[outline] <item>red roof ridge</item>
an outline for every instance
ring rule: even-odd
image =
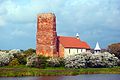
[[[69,36],[56,36],[59,38],[72,38],[77,40],[81,40],[80,41],[82,40],[75,38],[77,37]]]
[[[56,36],[59,37],[66,37],[71,38],[75,38],[77,37],[69,36]]]

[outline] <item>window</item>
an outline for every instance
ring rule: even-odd
[[[77,52],[78,54],[78,50],[77,48]]]
[[[70,48],[69,50],[69,55],[70,53]]]

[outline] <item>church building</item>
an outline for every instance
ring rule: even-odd
[[[51,13],[41,13],[43,14],[39,14],[37,18],[37,26],[36,41],[36,53],[37,55],[41,55],[53,57],[66,57],[70,55],[77,54],[84,52],[90,52],[90,47],[87,43],[83,41],[79,38],[79,34],[77,33],[78,34],[74,37],[64,36],[57,36],[56,27],[56,18],[55,14]]]

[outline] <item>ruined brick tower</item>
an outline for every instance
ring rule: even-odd
[[[40,54],[46,56],[52,56],[50,57],[57,56],[57,45],[56,47],[57,40],[56,25],[56,18],[54,14],[52,13],[41,13],[43,14],[39,14],[37,18],[37,26],[36,41],[36,52],[38,56]]]

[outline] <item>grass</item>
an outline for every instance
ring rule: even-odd
[[[53,76],[64,75],[72,75],[87,74],[120,74],[120,67],[106,68],[88,68],[74,69],[67,69],[62,67],[54,68],[50,67],[43,69],[36,68],[26,67],[25,65],[22,65],[18,66],[13,66],[15,67],[8,66],[0,67],[0,76],[3,77],[9,77],[24,76],[51,76],[55,75]]]

